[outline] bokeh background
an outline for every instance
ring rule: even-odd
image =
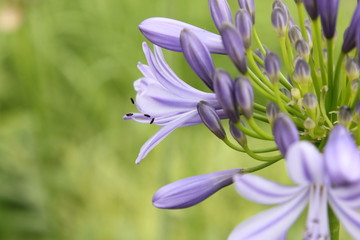
[[[241,221],[265,208],[242,199],[230,186],[198,206],[184,210],[171,211],[155,209],[151,203],[152,194],[161,186],[181,178],[231,168],[252,166],[256,163],[243,154],[234,152],[226,147],[203,126],[178,129],[167,138],[139,165],[134,164],[139,148],[159,127],[122,120],[124,113],[137,111],[129,100],[136,95],[133,89],[133,81],[142,76],[136,68],[137,61],[144,61],[141,44],[144,40],[136,26],[147,17],[160,16],[174,18],[214,31],[206,0],[139,0],[1,0],[0,5],[0,239],[9,240],[27,239],[112,240],[225,239],[230,231]],[[271,0],[256,0],[257,15],[256,24],[260,36],[269,48],[278,51],[279,46],[270,22]],[[201,89],[206,89],[191,71],[181,54],[166,51],[166,58],[177,74],[185,81]],[[339,39],[352,14],[356,1],[341,1]],[[261,174],[281,182],[288,182],[283,164],[279,163],[261,172]],[[225,56],[214,56],[217,66],[230,69],[235,76],[236,70]],[[304,217],[291,231],[290,239],[300,239]],[[287,2],[292,13],[296,13],[293,0]],[[237,9],[236,0],[229,0],[233,10]],[[252,142],[253,147],[261,147],[262,142]]]

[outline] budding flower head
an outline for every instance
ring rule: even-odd
[[[236,25],[242,37],[245,49],[246,49],[250,48],[251,44],[252,30],[252,22],[251,17],[247,11],[242,9],[240,9],[236,14],[235,19]]]
[[[231,23],[232,21],[232,15],[231,10],[226,0],[209,0],[209,3],[210,11],[213,21],[217,28],[219,30],[221,26],[224,22],[228,22]]]
[[[246,77],[242,76],[238,76],[235,81],[234,85],[235,99],[237,106],[239,106],[243,115],[247,118],[249,118],[252,116],[253,112],[254,98],[254,94],[252,86],[250,82]]]
[[[223,42],[224,47],[228,55],[232,61],[241,73],[245,74],[247,72],[247,68],[245,52],[244,43],[240,34],[238,30],[233,26],[230,24],[226,23],[221,25],[220,31]]]
[[[266,72],[269,78],[272,83],[277,83],[279,80],[280,73],[281,67],[280,60],[278,56],[273,52],[269,52],[266,56],[265,58],[264,65]]]
[[[272,125],[274,121],[277,117],[280,111],[279,107],[274,103],[271,101],[269,101],[266,106],[266,114],[269,121],[271,125]]]
[[[218,138],[222,139],[222,140],[226,138],[226,133],[222,125],[219,117],[214,107],[213,107],[204,101],[200,101],[197,106],[197,109],[200,117],[203,123],[207,126],[209,130],[215,134]]]
[[[230,132],[233,138],[243,147],[247,145],[247,139],[245,134],[236,127],[234,123],[230,120],[229,124],[230,128]],[[241,124],[243,123],[238,123]]]
[[[176,181],[165,186],[159,189],[154,195],[152,201],[154,206],[158,208],[167,209],[178,209],[187,208],[195,205],[201,202],[209,197],[221,189],[233,183],[232,176],[240,172],[240,169],[231,169],[213,173],[200,175],[187,178]]]
[[[279,113],[274,122],[273,129],[273,136],[274,134],[275,141],[282,155],[285,156],[287,151],[292,144],[298,141],[299,141],[299,135],[297,129],[295,125],[290,118],[290,117],[283,113]]]
[[[238,1],[240,8],[245,10],[250,14],[252,21],[253,24],[255,24],[255,5],[254,0],[238,0]]]
[[[338,120],[339,118],[339,123],[345,126],[349,126],[350,122],[351,123],[353,116],[353,114],[351,108],[347,106],[343,106],[339,109]]]
[[[283,9],[279,8],[274,8],[276,9],[273,9],[271,18],[273,27],[274,27],[279,37],[285,37],[286,32],[288,24],[288,19],[287,14]]]
[[[214,77],[214,88],[216,95],[217,98],[220,104],[225,112],[232,121],[237,122],[239,118],[239,114],[235,105],[234,93],[233,88],[233,82],[231,77],[225,70],[221,69],[216,69]]]

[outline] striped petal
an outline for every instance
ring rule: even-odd
[[[344,186],[342,187],[332,188],[331,191],[332,196],[340,201],[342,201],[346,202],[347,206],[348,206],[355,209],[356,208],[360,208],[360,185],[358,182],[353,184]]]

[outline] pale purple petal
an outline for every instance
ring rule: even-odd
[[[326,169],[330,177],[331,182],[338,185],[350,183],[360,180],[360,155],[356,144],[349,131],[342,125],[338,123],[333,129],[330,134],[329,138],[325,147],[324,153],[325,163]]]
[[[352,208],[360,208],[360,183],[356,181],[356,183],[350,185],[335,187],[337,188],[332,188],[331,191],[332,196],[340,201],[346,202],[346,205]]]
[[[324,183],[324,171],[325,167],[323,158],[320,153],[314,145],[306,141],[302,141],[291,145],[287,152],[286,156],[287,164],[288,171],[291,178],[294,182],[299,184],[318,183]]]
[[[256,203],[270,205],[283,203],[293,198],[297,195],[305,191],[308,187],[307,185],[303,186],[297,186],[295,187],[282,185],[268,180],[259,176],[251,174],[246,174],[242,175],[238,174],[234,176],[234,184],[237,191],[245,198]]]
[[[215,193],[221,189],[231,184],[232,184],[232,176],[237,173],[238,173],[240,169],[231,169],[213,173],[200,175],[187,178],[179,180],[175,182],[169,184],[161,188],[154,194],[153,199],[153,205],[158,208],[173,209],[178,209],[190,207],[197,204],[201,202]]]
[[[136,160],[136,164],[139,164],[142,159],[145,158],[148,153],[161,141],[175,129],[183,126],[185,122],[189,121],[190,119],[195,117],[198,115],[197,110],[194,110],[189,112],[182,115],[179,115],[177,119],[161,128],[159,131],[154,134],[151,138],[147,140],[145,144],[141,147],[140,152]]]
[[[308,196],[308,192],[304,191],[299,194],[291,200],[281,205],[261,213],[247,220],[236,227],[228,238],[228,240],[265,240],[273,240],[282,239],[290,227],[296,220],[299,216],[305,207],[307,203]]]
[[[334,196],[333,195],[331,191],[329,191],[329,202],[332,209],[338,218],[339,220],[347,231],[354,239],[358,239],[360,235],[360,212],[354,209],[347,205],[347,202],[341,201]]]
[[[158,17],[154,17],[145,20],[139,25],[139,29],[148,40],[157,45],[164,48],[175,51],[181,52],[182,50],[180,43],[180,32],[185,28],[189,29],[196,34],[199,38],[204,40],[204,43],[208,48],[211,53],[215,53],[224,54],[226,53],[223,46],[222,41],[220,36],[205,30],[183,22],[171,19]]]

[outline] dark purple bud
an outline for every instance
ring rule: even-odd
[[[279,113],[277,117],[274,122],[273,129],[273,133],[275,140],[276,143],[282,155],[285,156],[287,151],[292,144],[299,141],[299,134],[295,125],[290,118],[290,117],[283,113]]]
[[[270,52],[266,55],[264,63],[264,67],[268,76],[270,80],[273,84],[278,82],[279,80],[281,65],[279,57],[274,52]]]
[[[243,115],[247,118],[249,118],[253,115],[254,95],[253,88],[250,82],[246,77],[242,76],[238,76],[235,81],[234,85],[235,99],[237,106],[239,106]]]
[[[348,77],[352,80],[358,77],[359,75],[360,68],[359,65],[355,59],[356,58],[348,58],[346,64],[346,72]]]
[[[255,24],[255,7],[254,0],[238,0],[238,1],[240,8],[246,10],[250,15],[252,19],[253,24]]]
[[[194,33],[187,29],[183,29],[180,35],[180,43],[185,57],[190,66],[203,82],[213,91],[213,82],[212,78],[215,70],[214,64],[212,58],[208,49]]]
[[[350,24],[349,26],[344,33],[344,38],[342,48],[342,52],[347,53],[351,51],[355,46],[356,44],[356,36],[357,30],[359,26],[360,18],[360,4],[358,4],[355,11]]]
[[[233,23],[232,22],[232,14],[229,6],[227,1],[225,0],[209,0],[209,2],[210,12],[214,23],[218,30],[220,29],[221,25],[225,22]]]
[[[159,189],[154,195],[152,201],[154,206],[158,208],[167,209],[178,209],[187,208],[195,205],[201,202],[209,197],[221,189],[233,183],[232,177],[236,174],[240,172],[240,169],[231,169],[213,173],[195,176],[179,180],[169,184]]]
[[[306,60],[302,58],[298,58],[295,64],[294,75],[294,79],[296,82],[303,83],[308,83],[311,79],[310,71],[310,67]]]
[[[303,98],[303,103],[305,108],[311,110],[315,110],[317,106],[318,102],[316,95],[312,93],[306,93]]]
[[[303,0],[304,5],[307,12],[311,19],[313,20],[317,19],[317,18],[319,15],[317,4],[317,0]]]
[[[341,124],[345,126],[348,126],[351,122],[353,118],[353,114],[351,108],[347,106],[341,106],[339,110],[338,117],[340,125]]]
[[[276,31],[279,37],[283,37],[285,36],[288,24],[288,20],[287,13],[283,10],[280,8],[275,8],[272,12],[271,21],[272,19],[272,24]]]
[[[265,57],[261,50],[258,48],[255,50],[255,53],[258,57],[264,61],[265,59]]]
[[[326,39],[331,39],[333,38],[335,34],[337,17],[338,10],[339,0],[317,0],[318,10],[319,14],[320,14],[323,32],[324,35]]]
[[[224,70],[220,69],[216,69],[214,77],[214,91],[215,89],[216,96],[221,106],[227,115],[232,121],[237,122],[239,119],[239,114],[237,110],[237,108],[235,104],[234,92],[233,83],[231,76]]]
[[[268,119],[271,124],[273,124],[274,121],[277,117],[280,112],[280,110],[278,106],[274,103],[270,101],[269,101],[266,106],[266,114]]]
[[[229,124],[230,128],[230,132],[232,136],[241,146],[245,146],[247,145],[247,141],[246,136],[243,132],[238,129],[232,121],[230,121]],[[242,124],[241,122],[240,124]]]
[[[324,160],[327,174],[329,175],[332,184],[340,185],[352,183],[360,181],[360,158],[358,149],[356,144],[349,131],[341,124],[337,124],[332,130],[330,134],[324,150]]]
[[[217,113],[216,112],[215,108],[204,101],[200,101],[197,106],[197,109],[200,117],[203,123],[207,126],[209,130],[215,134],[218,138],[222,139],[222,140],[226,138],[226,133],[222,125],[219,117]]]
[[[302,39],[302,34],[300,28],[298,26],[294,25],[295,26],[292,26],[289,30],[288,34],[290,41],[293,46],[295,46],[296,42],[301,39]]]
[[[239,32],[235,27],[229,24],[226,23],[221,26],[220,31],[222,38],[224,47],[228,55],[240,72],[244,74],[247,72],[247,68],[245,52],[244,44],[241,36]]]
[[[252,22],[251,17],[247,11],[242,9],[240,9],[236,14],[235,19],[236,25],[238,29],[243,40],[244,46],[246,49],[250,48],[251,44],[252,32]]]
[[[301,39],[296,42],[295,47],[297,54],[307,60],[308,60],[310,55],[311,51],[310,47],[307,41],[303,39]]]

